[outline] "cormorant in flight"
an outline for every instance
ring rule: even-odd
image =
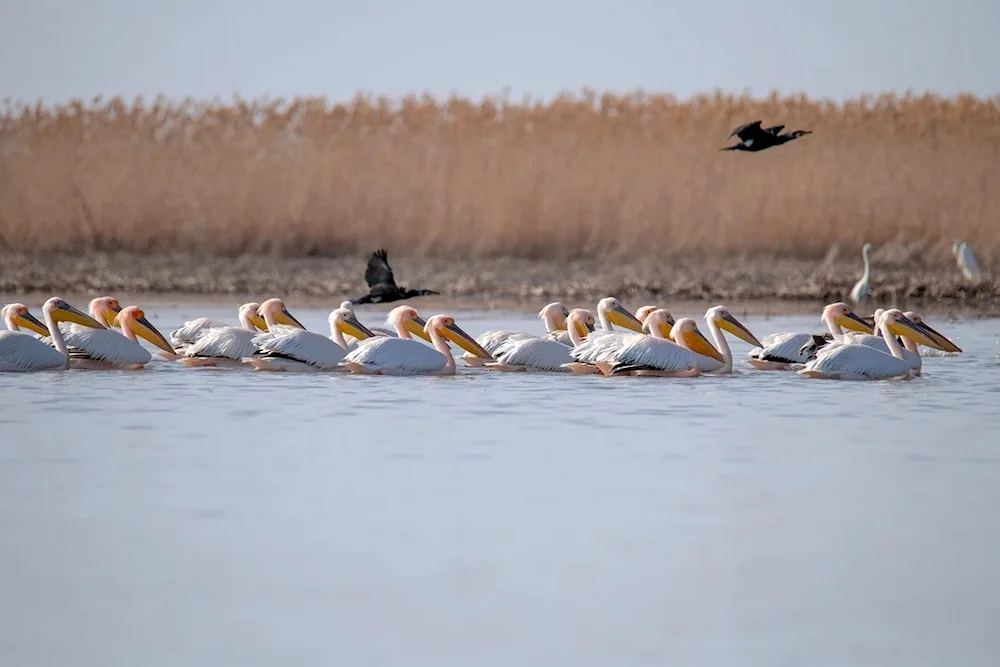
[[[352,300],[352,304],[381,303],[386,303],[418,296],[439,294],[439,292],[423,289],[408,289],[396,285],[392,269],[388,263],[386,250],[381,249],[372,253],[367,262],[364,278],[369,287],[369,293],[357,299]]]
[[[720,149],[724,151],[742,151],[755,152],[786,143],[812,132],[811,130],[797,130],[782,134],[778,133],[786,126],[780,125],[765,128],[761,128],[762,121],[758,120],[735,128],[729,137],[738,136],[740,143]]]

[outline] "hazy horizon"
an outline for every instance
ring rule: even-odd
[[[0,97],[22,102],[54,104],[77,98],[124,96],[212,99],[319,96],[335,101],[350,99],[360,90],[395,97],[426,92],[441,98],[452,93],[477,98],[508,89],[515,100],[526,94],[547,99],[562,91],[577,92],[586,87],[601,91],[624,92],[637,89],[686,97],[715,90],[764,96],[772,92],[841,100],[865,94],[934,92],[948,97],[962,92],[990,98],[1000,92],[993,66],[1000,61],[1000,4],[974,0],[951,6],[924,0],[886,0],[878,5],[849,0],[834,5],[763,0],[749,10],[732,0],[703,4],[633,0],[614,5],[562,0],[516,0],[500,5],[471,5],[450,0],[431,0],[422,4],[383,0],[361,5],[298,0],[280,5],[253,0],[221,0],[211,5],[182,0],[169,5],[140,0],[99,0],[82,7],[53,0],[0,4]]]

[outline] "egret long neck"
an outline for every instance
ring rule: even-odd
[[[888,323],[886,319],[883,319],[880,325],[880,330],[886,342],[890,352],[893,356],[900,359],[904,358],[903,352],[895,336],[891,334],[888,328]]]
[[[712,335],[716,348],[722,355],[724,359],[724,365],[720,372],[725,373],[731,372],[732,368],[732,354],[731,349],[725,336],[714,320],[706,316],[706,323]]]
[[[47,308],[44,314],[46,323],[56,350],[62,354],[64,358],[63,367],[66,370],[69,366],[69,354],[61,331],[51,312]]]
[[[864,266],[863,279],[867,281],[870,277],[870,266],[869,251],[867,247],[863,247],[863,258]]]

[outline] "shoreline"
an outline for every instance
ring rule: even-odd
[[[651,303],[686,313],[722,302],[737,312],[760,315],[818,313],[824,304],[845,299],[860,273],[857,261],[743,257],[713,258],[601,258],[593,260],[457,259],[398,257],[390,251],[390,262],[399,286],[433,289],[442,293],[413,299],[408,302],[430,311],[438,308],[531,311],[557,299],[571,306],[593,304],[604,296],[613,295],[630,304]],[[285,257],[271,256],[205,257],[188,254],[91,253],[81,255],[59,254],[30,255],[0,253],[0,299],[38,304],[56,293],[74,302],[105,294],[147,305],[187,305],[228,304],[279,296],[302,307],[334,307],[342,300],[357,298],[368,292],[363,280],[365,257]],[[1000,288],[992,281],[976,286],[966,285],[955,266],[918,266],[885,258],[873,266],[871,295],[863,310],[893,306],[941,315],[968,317],[1000,317]],[[366,311],[388,310],[402,302],[365,306]]]

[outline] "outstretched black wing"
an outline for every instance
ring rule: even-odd
[[[396,287],[393,272],[388,263],[387,258],[387,253],[385,249],[381,249],[372,253],[367,262],[364,278],[370,288],[381,284]]]
[[[754,138],[756,136],[761,132],[761,120],[757,120],[735,128],[727,138],[738,136],[743,141]]]
[[[763,132],[773,135],[778,135],[781,130],[786,126],[783,125],[778,125],[767,128],[763,128]]]

